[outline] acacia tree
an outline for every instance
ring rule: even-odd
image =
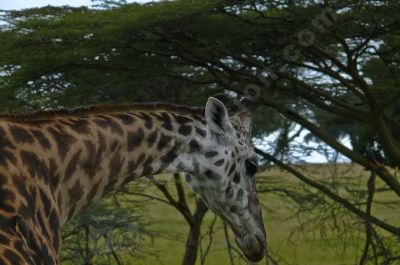
[[[208,9],[207,15],[197,13],[190,17],[179,30],[157,31],[156,34],[175,48],[175,54],[184,62],[202,67],[205,74],[195,77],[196,81],[216,83],[228,90],[252,95],[257,104],[270,107],[286,119],[308,130],[313,136],[371,172],[371,176],[365,188],[367,195],[364,202],[365,209],[360,208],[354,200],[343,197],[329,187],[311,179],[262,151],[258,153],[281,166],[308,185],[317,189],[365,222],[366,230],[366,246],[360,259],[362,264],[372,257],[386,264],[397,261],[396,250],[387,250],[374,229],[378,227],[399,238],[400,228],[391,220],[384,220],[378,216],[370,215],[373,202],[375,177],[380,178],[395,195],[400,196],[399,181],[389,168],[399,166],[398,108],[400,95],[398,84],[398,15],[394,13],[398,4],[390,2],[380,3],[366,1],[362,3],[342,2],[338,5],[304,3],[291,1],[275,3],[271,1],[241,1],[235,3],[225,2]],[[338,138],[344,135],[350,136],[353,148],[343,145]],[[375,249],[376,244],[381,246],[382,252],[370,254],[369,249]]]
[[[257,151],[260,155],[287,170],[306,184],[316,189],[365,223],[366,244],[361,260],[362,264],[370,258],[376,258],[387,264],[396,262],[395,249],[370,256],[371,246],[385,246],[379,243],[383,237],[375,231],[384,231],[397,240],[400,236],[400,227],[392,220],[385,220],[371,212],[373,205],[374,183],[377,178],[396,196],[400,197],[400,182],[390,168],[398,166],[400,161],[399,124],[398,120],[400,91],[399,84],[399,4],[391,1],[342,1],[338,2],[250,0],[242,1],[182,1],[145,4],[124,5],[110,10],[97,10],[82,8],[46,8],[6,13],[5,18],[12,26],[3,26],[0,36],[0,65],[3,76],[1,81],[2,105],[4,109],[58,105],[86,104],[101,101],[139,100],[145,98],[155,99],[154,91],[159,95],[160,87],[164,87],[166,98],[170,98],[172,90],[193,103],[224,89],[228,96],[245,94],[255,101],[255,135],[261,137],[281,126],[288,129],[293,123],[310,133],[309,137],[321,142],[370,171],[370,179],[363,189],[367,195],[360,205],[350,194],[343,195],[328,185],[312,178],[287,164],[290,147],[289,130],[282,130],[280,148],[289,148],[288,152],[270,155],[262,150]],[[339,141],[342,136],[350,137],[352,149]]]
[[[178,195],[175,199],[173,193],[169,190],[167,185],[152,176],[147,176],[165,198],[159,197],[155,195],[142,192],[132,191],[126,191],[125,195],[134,195],[152,199],[153,200],[166,204],[176,209],[183,217],[189,226],[189,230],[186,242],[186,246],[184,256],[182,260],[182,265],[191,265],[195,264],[198,255],[200,240],[202,223],[205,216],[208,211],[208,208],[201,199],[196,197],[193,211],[189,204],[185,190],[183,186],[180,174],[174,174],[173,179],[174,177],[175,193]]]

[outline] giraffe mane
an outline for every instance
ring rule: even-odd
[[[88,106],[89,107],[65,108],[61,108],[54,110],[43,110],[28,112],[4,113],[0,113],[0,119],[4,120],[19,121],[36,121],[47,120],[55,118],[72,117],[89,117],[93,115],[127,113],[133,113],[143,111],[169,111],[177,114],[201,116],[204,116],[205,107],[194,107],[183,105],[179,105],[168,103],[151,102],[152,103],[117,104],[113,105],[109,104]]]

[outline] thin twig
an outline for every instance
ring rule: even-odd
[[[201,261],[201,265],[205,264],[205,261],[208,254],[211,248],[211,247],[213,240],[213,232],[214,226],[216,222],[217,218],[217,215],[214,214],[214,217],[210,225],[208,230],[208,234],[209,240],[206,248],[203,254],[202,252],[200,256]],[[200,247],[201,249],[201,245],[200,243]]]
[[[223,225],[224,229],[224,233],[227,246],[228,253],[230,260],[230,264],[233,265],[234,265],[234,260],[232,252],[232,248],[229,237],[226,223],[224,221]]]
[[[371,244],[372,236],[371,237],[372,232],[371,215],[371,210],[373,198],[375,191],[375,181],[376,175],[374,171],[372,171],[370,177],[368,181],[368,194],[366,206],[365,224],[366,236],[365,244],[363,253],[359,264],[362,265],[366,264],[368,257],[369,248]]]

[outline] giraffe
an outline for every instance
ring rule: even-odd
[[[105,105],[69,110],[46,111],[26,114],[0,114],[0,264],[18,265],[23,264],[60,264],[61,234],[60,230],[63,224],[106,195],[139,177],[162,173],[186,172],[185,179],[189,187],[202,198],[209,208],[229,224],[234,233],[237,244],[250,261],[260,261],[265,254],[266,238],[259,201],[256,193],[254,176],[258,168],[257,157],[250,142],[251,128],[250,112],[243,108],[230,117],[222,101],[210,96],[205,107],[193,107],[156,103],[144,103],[109,106]]]

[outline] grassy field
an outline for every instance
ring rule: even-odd
[[[307,265],[335,265],[356,264],[362,252],[364,241],[363,224],[346,211],[316,191],[307,187],[290,175],[276,168],[272,167],[261,173],[257,179],[262,183],[259,188],[269,190],[260,196],[264,209],[264,216],[270,253],[280,264]],[[157,231],[158,235],[153,240],[145,239],[140,243],[153,253],[135,261],[135,264],[145,265],[152,264],[180,264],[183,254],[188,227],[182,216],[173,208],[158,202],[149,202],[147,206],[147,217],[153,230]],[[364,201],[366,185],[369,175],[359,167],[348,164],[337,165],[318,165],[296,166],[313,179],[332,186],[342,197],[357,197],[360,203]],[[378,191],[375,196],[376,204],[372,210],[373,214],[393,225],[400,226],[400,201],[395,195],[388,191],[379,191],[384,185],[377,180],[376,186]],[[209,265],[229,264],[222,223],[219,219],[216,224],[212,247],[205,263]],[[203,224],[203,232],[206,233],[213,217],[213,213],[208,213]],[[162,197],[155,188],[150,185],[145,192]],[[247,264],[242,261],[236,260],[235,264]],[[263,261],[259,264],[273,264]],[[362,209],[364,205],[360,204]]]

